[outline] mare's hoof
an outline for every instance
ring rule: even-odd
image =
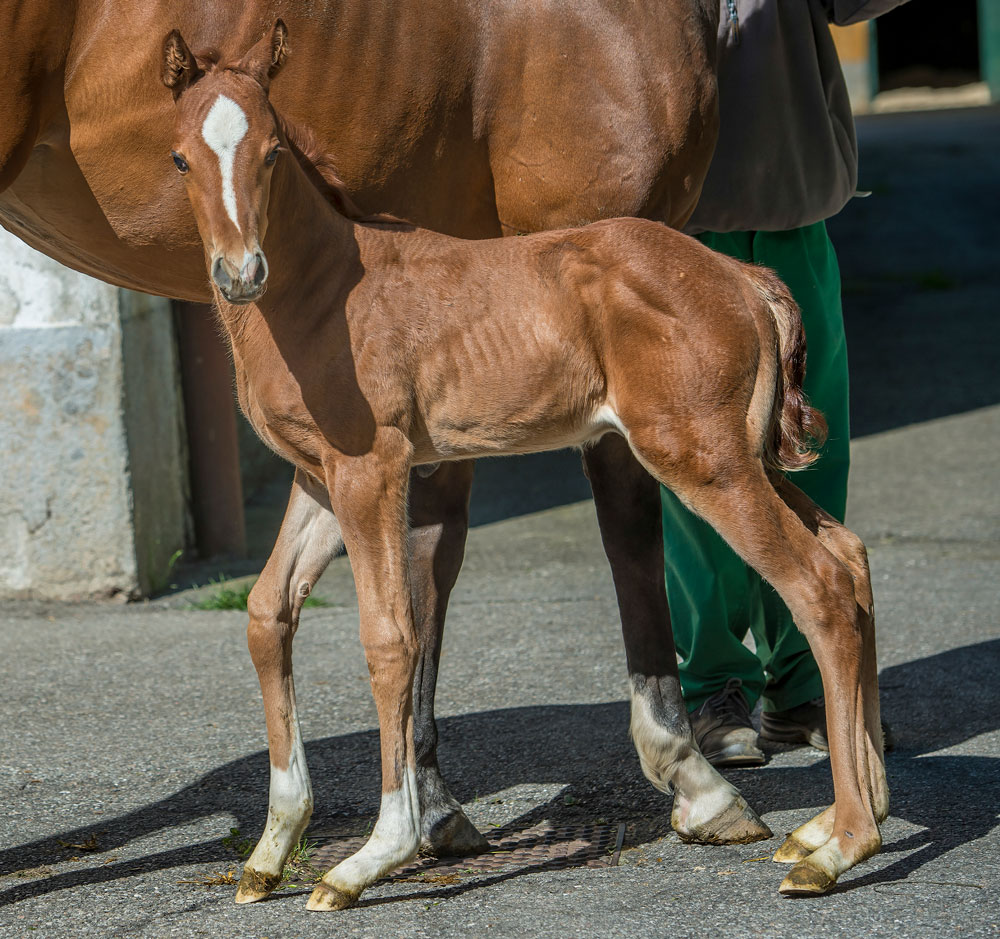
[[[281,875],[269,875],[258,872],[249,867],[245,867],[240,882],[234,901],[239,904],[251,903],[267,897],[278,885],[281,879]]]
[[[490,849],[489,842],[474,826],[461,809],[440,820],[431,827],[430,833],[423,838],[420,849],[421,854],[437,857],[460,857],[485,853]]]
[[[806,861],[800,861],[789,872],[780,885],[779,892],[786,896],[812,896],[827,893],[837,882],[829,874]]]
[[[682,823],[677,798],[675,800],[671,823],[681,840],[687,843],[720,844],[739,844],[755,842],[771,838],[774,834],[742,797],[737,795],[733,802],[722,812],[707,822],[690,826]]]
[[[314,889],[307,903],[307,909],[311,911],[330,911],[346,909],[356,904],[359,895],[345,892],[321,882]]]
[[[772,858],[772,862],[783,864],[796,864],[812,853],[812,850],[800,842],[790,833],[783,843],[775,853]]]

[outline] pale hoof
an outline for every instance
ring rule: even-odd
[[[705,823],[690,825],[683,823],[676,797],[671,820],[672,825],[683,842],[690,843],[717,844],[740,844],[756,842],[774,837],[772,831],[741,796],[737,796],[725,810]]]
[[[795,864],[801,861],[812,853],[812,849],[804,845],[800,842],[790,833],[783,843],[775,853],[772,858],[773,862],[781,864]]]
[[[281,875],[269,875],[258,872],[245,866],[235,898],[235,903],[242,904],[254,902],[265,898],[277,887],[281,880]]]
[[[320,882],[314,889],[307,903],[307,909],[311,911],[330,911],[346,909],[356,904],[358,898],[358,894],[350,894]]]
[[[440,820],[432,826],[429,834],[422,839],[420,853],[436,857],[459,857],[484,853],[490,849],[489,842],[475,827],[461,809]]]
[[[826,872],[814,866],[807,861],[801,861],[795,865],[782,882],[779,888],[781,894],[787,896],[812,896],[827,893],[837,881]]]

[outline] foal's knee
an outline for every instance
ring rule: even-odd
[[[247,604],[249,619],[247,630],[248,647],[255,666],[258,670],[283,659],[294,632],[291,605],[281,592],[259,580],[250,593]]]

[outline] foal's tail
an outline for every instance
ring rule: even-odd
[[[777,382],[770,426],[766,435],[764,459],[767,465],[785,472],[802,469],[815,462],[827,435],[827,424],[822,414],[807,403],[803,388],[806,360],[806,338],[799,308],[785,284],[769,269],[757,267],[752,269],[752,277],[775,323],[779,342],[780,378]]]

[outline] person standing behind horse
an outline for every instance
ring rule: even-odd
[[[775,269],[799,303],[809,345],[805,392],[826,417],[830,433],[818,463],[794,477],[794,482],[827,511],[843,522],[846,507],[849,463],[848,369],[837,260],[823,221],[840,211],[856,190],[857,148],[849,99],[827,22],[845,25],[878,16],[906,0],[721,0],[718,53],[721,134],[699,203],[686,229],[714,250]],[[828,749],[820,673],[807,644],[776,592],[749,569],[708,525],[689,512],[669,490],[661,487],[666,586],[683,691],[697,741],[707,759],[715,765],[759,765],[765,761],[749,714],[762,696],[761,738]],[[756,640],[756,654],[742,644],[748,629]]]

